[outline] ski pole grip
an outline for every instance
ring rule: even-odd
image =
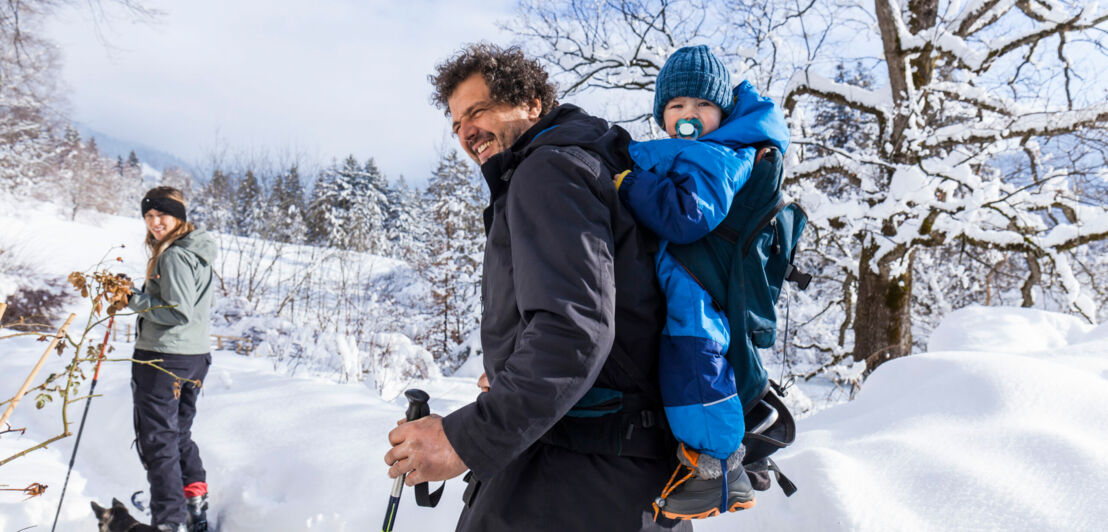
[[[413,421],[428,416],[430,412],[428,403],[429,399],[429,395],[422,390],[416,389],[405,390],[405,396],[408,400],[409,404],[406,413],[406,417],[407,421]]]
[[[416,389],[405,390],[405,396],[409,402],[408,408],[406,412],[406,417],[407,421],[414,421],[430,415],[430,411],[428,403],[430,398],[428,394],[422,390]],[[429,492],[428,484],[425,482],[416,485],[414,488],[417,505],[425,507],[433,507],[437,506],[443,492],[445,483],[432,493]]]

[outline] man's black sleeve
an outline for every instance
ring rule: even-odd
[[[615,285],[614,280],[614,245],[609,208],[597,194],[598,180],[608,178],[599,163],[580,149],[546,147],[531,154],[514,173],[507,200],[506,213],[509,228],[514,288],[524,329],[503,370],[497,373],[490,391],[443,419],[445,433],[457,453],[479,479],[488,479],[548,431],[591,388],[614,342]]]

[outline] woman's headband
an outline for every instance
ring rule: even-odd
[[[149,210],[154,209],[163,213],[169,214],[183,221],[187,221],[186,207],[181,202],[167,197],[156,197],[158,198],[145,197],[141,203],[141,209],[143,217]]]

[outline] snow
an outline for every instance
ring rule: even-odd
[[[697,531],[770,530],[1099,530],[1108,517],[1108,483],[1104,482],[1108,458],[1108,324],[1092,325],[1076,317],[1033,309],[970,307],[951,312],[929,338],[927,352],[887,362],[870,376],[852,402],[821,408],[798,422],[798,442],[774,458],[800,490],[788,499],[776,487],[759,495],[755,509],[697,522]],[[269,358],[216,351],[201,399],[194,434],[208,468],[213,518],[222,531],[366,530],[380,525],[392,483],[383,462],[389,432],[406,409],[402,390],[418,386],[431,394],[431,411],[444,415],[475,399],[481,364],[473,358],[454,376],[408,381],[379,367],[373,378],[346,382],[322,374],[286,372]],[[109,362],[103,367],[61,514],[59,531],[84,531],[94,527],[89,501],[128,500],[133,492],[147,489],[143,472],[133,448],[128,363]],[[15,207],[0,197],[0,222],[5,240],[19,235],[29,243],[43,269],[60,274],[87,266],[132,230],[137,218],[91,217],[76,223],[52,221],[65,215],[35,204]],[[0,467],[0,484],[19,489],[36,481],[49,486],[44,495],[27,500],[17,492],[0,492],[0,530],[44,530],[51,525],[75,438],[66,439]],[[452,530],[461,509],[462,481],[453,479],[438,509],[417,508],[407,487],[397,519],[397,530]],[[28,428],[26,433],[0,435],[0,459],[59,433],[62,424],[55,404],[37,412],[29,397],[15,411],[11,425]],[[0,397],[14,393],[45,347],[29,338],[0,340]],[[333,337],[323,343],[339,370],[360,354],[348,341]],[[373,341],[396,346],[402,357],[422,359],[426,352],[407,345],[400,335],[383,334]],[[131,244],[124,250],[124,268],[141,268],[141,250]],[[819,392],[802,384],[787,400],[811,403]],[[51,355],[43,374],[58,370],[67,360]],[[77,402],[69,411],[73,431],[85,404]],[[116,341],[114,357],[125,357],[133,346]],[[905,175],[905,193],[915,188],[920,176]]]
[[[797,530],[936,530],[944,529],[1093,530],[1108,517],[1108,509],[1096,503],[1108,496],[1102,473],[1108,465],[1108,332],[1108,326],[1093,327],[1069,316],[1037,310],[975,307],[952,312],[931,338],[929,352],[886,363],[871,376],[853,402],[827,409],[800,421],[798,442],[774,458],[800,490],[788,499],[775,488],[760,495],[755,509],[696,523],[697,531],[748,529]],[[364,530],[381,522],[391,484],[381,460],[387,448],[386,434],[405,410],[403,396],[380,396],[369,386],[278,374],[267,361],[216,351],[194,431],[208,468],[215,515],[223,530]],[[126,500],[146,483],[133,451],[127,364],[109,363],[104,369],[69,488],[59,530],[88,530],[92,524],[88,501]],[[35,481],[50,485],[45,495],[25,502],[11,493],[0,496],[0,530],[18,530],[28,525],[48,526],[53,516],[73,438],[4,466],[3,483],[20,487]],[[406,492],[398,517],[398,530],[449,530],[461,509],[462,482],[454,479],[438,509],[416,508]],[[57,431],[59,420],[24,403],[12,418],[16,426],[29,426],[26,437],[0,437],[0,454],[7,455]],[[0,364],[0,385],[6,393],[18,386],[43,344],[24,339],[8,340]],[[473,399],[477,391],[473,377],[455,377],[419,384],[432,395],[431,411],[446,413]],[[62,362],[54,356],[49,363],[55,370]]]
[[[198,406],[200,410],[194,431],[208,474],[215,518],[223,531],[246,530],[361,530],[380,525],[391,485],[382,459],[388,448],[386,434],[404,414],[404,396],[381,396],[364,384],[339,384],[322,378],[290,377],[276,372],[268,361],[225,352],[214,352],[212,368]],[[127,502],[134,491],[147,489],[144,473],[132,446],[130,372],[127,363],[105,363],[93,402],[75,469],[70,481],[58,530],[87,530],[93,526],[89,501],[107,503],[113,496]],[[67,440],[4,466],[0,482],[19,488],[36,481],[51,486],[43,496],[23,502],[18,494],[0,494],[0,530],[18,530],[27,526],[50,527],[74,440]],[[437,510],[416,508],[407,492],[398,516],[399,531],[420,523],[428,529],[447,529],[460,511],[461,480],[453,480],[447,488],[449,494]],[[29,427],[26,437],[0,437],[0,454],[5,457],[59,431],[60,418],[34,410],[33,402],[23,401],[13,416],[13,425]],[[43,344],[21,339],[9,340],[0,363],[0,384],[5,394],[13,393],[37,357]],[[430,386],[412,381],[412,387],[424,386],[432,393],[431,411],[448,412],[473,399],[478,392],[474,380],[445,379]],[[45,371],[57,370],[63,362],[53,356]],[[70,410],[71,420],[80,415],[83,402]],[[116,345],[119,352],[128,353],[130,346]]]

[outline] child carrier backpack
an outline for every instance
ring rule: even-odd
[[[804,290],[812,278],[792,266],[796,246],[808,219],[802,208],[785,200],[782,192],[783,156],[775,146],[760,147],[750,177],[733,199],[728,215],[710,235],[685,245],[668,244],[667,250],[683,265],[726,314],[731,330],[731,343],[727,355],[735,373],[737,389],[744,406],[746,451],[743,464],[755,490],[764,491],[771,486],[771,473],[787,496],[797,490],[769,456],[792,443],[796,437],[795,421],[782,400],[783,390],[769,379],[757,350],[774,346],[777,322],[775,307],[785,280],[795,283]],[[541,438],[541,442],[583,453],[650,458],[673,457],[677,443],[666,423],[655,369],[639,368],[625,352],[614,348],[609,356],[634,382],[639,391],[623,391],[594,386]]]
[[[768,489],[772,470],[785,494],[790,496],[797,488],[781,472],[769,457],[772,453],[792,443],[795,438],[795,421],[782,401],[783,390],[769,379],[758,352],[775,344],[777,325],[776,306],[784,281],[794,282],[801,290],[807,288],[812,276],[801,272],[793,264],[797,244],[807,222],[807,215],[798,205],[786,200],[782,193],[783,171],[783,156],[777,148],[769,146],[759,149],[750,177],[734,197],[727,216],[708,236],[688,244],[670,244],[667,250],[711,296],[713,305],[727,316],[732,340],[727,355],[734,372],[738,394],[743,404],[747,427],[743,442],[747,448],[744,463],[754,487],[761,491]]]

